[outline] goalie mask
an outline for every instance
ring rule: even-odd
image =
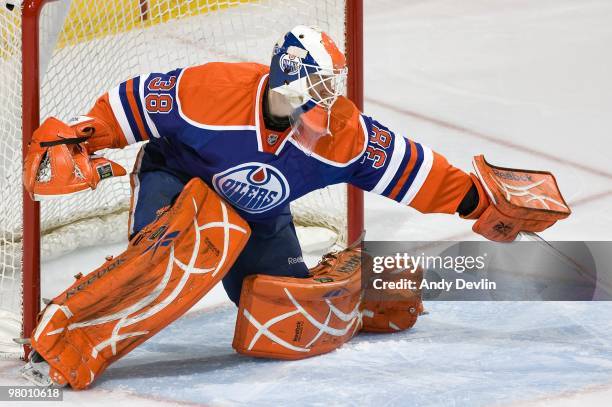
[[[338,97],[344,94],[346,89],[347,69],[345,57],[328,35],[316,27],[296,26],[279,40],[274,47],[270,70],[269,83],[270,91],[276,92],[284,96],[294,110],[290,118],[293,130],[292,136],[302,148],[311,153],[318,140],[322,137],[330,133],[329,128],[332,112],[332,108]]]

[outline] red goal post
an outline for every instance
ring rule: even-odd
[[[39,25],[41,10],[46,4],[57,0],[25,0],[22,5],[22,30],[21,34],[22,60],[29,63],[22,63],[22,153],[25,153],[32,134],[40,122],[40,100]],[[22,311],[23,321],[23,337],[29,337],[34,329],[40,308],[41,299],[40,288],[41,284],[40,273],[40,244],[41,224],[39,203],[31,200],[28,194],[23,191],[23,228],[22,243],[23,247],[22,264],[23,307]],[[345,11],[346,54],[349,67],[348,88],[348,96],[361,110],[363,107],[363,0],[346,0]],[[363,202],[363,192],[349,185],[347,195],[347,243],[355,242],[363,236],[364,225]],[[148,0],[134,0],[139,2],[143,15],[147,15],[149,7]],[[26,346],[25,356],[29,351]]]

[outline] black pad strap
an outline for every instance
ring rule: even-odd
[[[60,145],[70,145],[79,144],[84,142],[87,141],[88,137],[77,137],[79,138],[74,138],[62,139],[53,141],[41,142],[40,145],[42,147],[50,147]]]

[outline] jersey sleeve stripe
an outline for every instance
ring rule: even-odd
[[[120,96],[120,85],[108,91],[109,98],[109,102],[113,113],[128,144],[132,144],[136,142],[134,135],[130,126],[123,107]]]
[[[421,167],[423,160],[423,147],[418,143],[414,143],[416,150],[416,160],[405,183],[403,184],[395,198],[399,203],[406,194],[409,189],[412,185]]]
[[[400,202],[406,205],[410,205],[410,204],[423,185],[425,181],[431,170],[433,163],[433,153],[431,149],[425,146],[419,146],[422,148],[422,152],[423,158],[420,167],[416,172],[416,176],[412,182],[408,190]]]
[[[408,164],[416,152],[411,150],[411,144],[409,140],[405,138],[405,152],[399,167],[391,181],[382,194],[383,196],[390,197],[392,192],[401,179]]]
[[[139,129],[141,126],[141,133],[144,140],[148,140],[151,136],[151,132],[149,127],[145,119],[144,111],[139,94],[140,86],[140,77],[133,78],[132,95],[132,99],[136,106],[137,110],[137,114]]]
[[[398,171],[405,156],[406,150],[406,139],[402,136],[395,136],[393,144],[393,149],[391,159],[383,175],[375,186],[375,187],[370,191],[380,195],[386,190]]]
[[[396,182],[391,191],[388,195],[389,198],[396,200],[400,192],[406,183],[409,177],[413,170],[418,157],[416,144],[408,139],[408,143],[410,147],[409,152],[409,159],[407,163],[404,167],[402,174],[397,182]]]
[[[136,126],[136,130],[134,133],[138,141],[148,140],[140,112],[137,105],[135,96],[134,94],[135,84],[133,79],[131,79],[126,82],[126,96],[133,119]]]
[[[134,138],[137,142],[143,140],[141,135],[136,121],[134,112],[129,100],[128,95],[127,89],[133,84],[131,79],[126,82],[122,83],[119,87],[119,94],[122,106],[126,116],[129,125],[132,131]]]
[[[160,134],[154,122],[150,117],[148,112],[143,109],[143,116],[145,120],[146,125],[148,126],[149,132],[152,136],[156,138],[160,138]],[[139,78],[139,93],[138,93],[141,106],[145,106],[144,97],[145,99],[145,94],[144,85],[146,81],[150,75],[141,75]]]

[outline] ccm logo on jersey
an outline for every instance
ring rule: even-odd
[[[250,162],[233,167],[221,173],[217,174],[213,177],[213,185],[217,193],[226,199],[235,207],[246,212],[253,213],[260,213],[271,209],[277,206],[287,199],[290,190],[289,185],[285,177],[275,168],[269,165],[260,163]]]

